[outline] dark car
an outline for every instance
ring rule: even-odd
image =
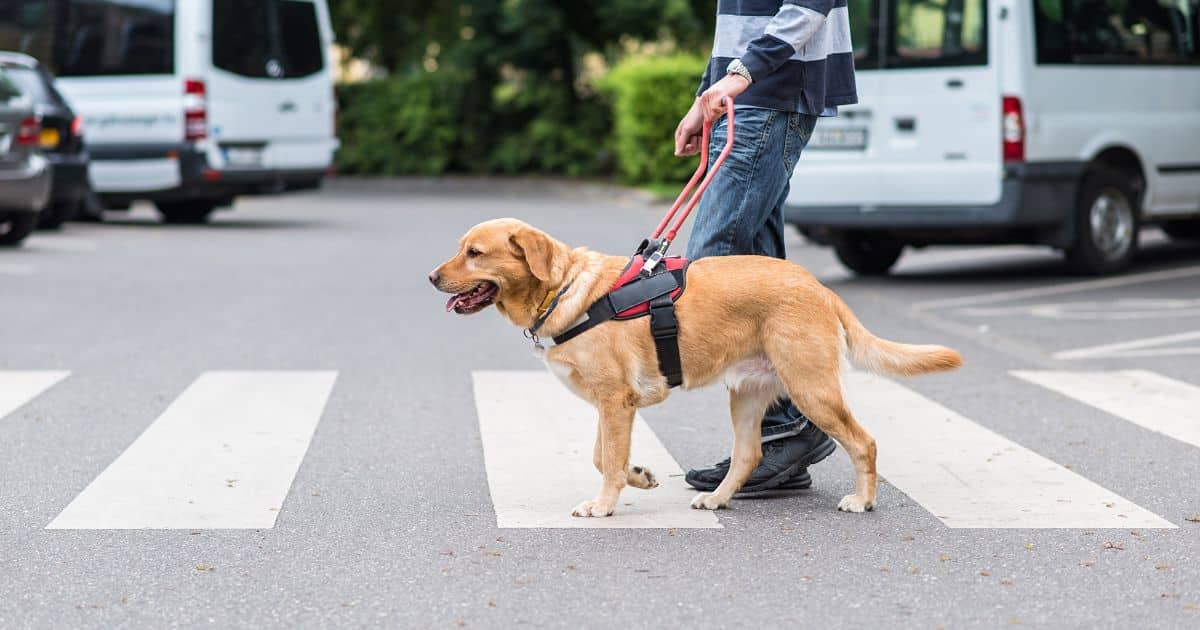
[[[20,53],[0,52],[0,67],[11,82],[33,101],[34,110],[41,126],[38,143],[42,153],[51,164],[53,179],[50,201],[40,215],[39,227],[52,229],[73,218],[88,193],[88,169],[89,157],[83,140],[82,119],[76,115],[66,100],[54,86],[54,78],[33,58]]]

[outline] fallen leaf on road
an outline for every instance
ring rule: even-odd
[[[1024,543],[1024,548],[1028,550],[1033,550],[1034,548],[1034,544],[1032,543]]]
[[[979,575],[985,577],[989,577],[992,575],[990,571],[985,570],[981,571],[980,571]]]
[[[1185,521],[1200,523],[1200,514],[1195,514],[1197,515],[1193,515],[1185,517]]]
[[[942,554],[939,559],[942,562],[947,562],[953,559],[948,555]]]
[[[204,564],[198,564],[194,566],[196,571],[203,572],[212,572],[216,570],[215,566]]]
[[[1155,569],[1158,570],[1163,570],[1172,569],[1173,567],[1172,565],[1161,563],[1155,565]]]
[[[1104,549],[1117,550],[1124,550],[1125,548],[1124,543],[1120,543],[1109,541],[1105,541],[1102,546]]]

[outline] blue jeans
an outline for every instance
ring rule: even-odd
[[[817,120],[813,115],[750,107],[737,107],[735,114],[735,139],[732,151],[706,191],[696,210],[695,221],[688,243],[687,257],[694,260],[707,256],[750,254],[785,258],[783,205],[789,191],[789,182],[801,153],[811,136]],[[778,400],[766,413],[762,427],[763,441],[795,435],[807,424],[807,419],[788,398]],[[727,135],[727,121],[723,118],[714,124],[710,138],[710,166],[724,147]]]

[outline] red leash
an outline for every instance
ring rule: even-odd
[[[643,271],[648,272],[662,260],[669,246],[709,185],[711,181],[733,148],[734,136],[734,109],[733,100],[729,97],[724,97],[722,102],[726,109],[727,127],[727,139],[723,149],[710,169],[706,170],[708,163],[709,143],[712,121],[706,121],[703,126],[701,151],[699,165],[688,183],[652,234],[648,243],[643,251],[652,250],[643,267]],[[682,211],[669,230],[666,229],[682,206]]]

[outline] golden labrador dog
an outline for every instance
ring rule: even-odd
[[[880,373],[908,376],[955,369],[963,365],[959,353],[943,346],[902,344],[878,338],[865,329],[848,306],[803,268],[784,260],[758,256],[707,257],[692,263],[687,273],[687,289],[675,304],[684,390],[723,381],[727,387],[734,434],[730,471],[714,492],[697,494],[690,506],[699,509],[723,509],[756,467],[761,459],[760,424],[767,407],[786,393],[813,422],[845,448],[855,468],[855,492],[842,498],[837,509],[856,513],[873,508],[876,496],[876,444],[844,404],[841,377],[843,355],[858,367]],[[430,273],[430,280],[439,290],[452,294],[446,309],[469,315],[493,305],[514,325],[527,329],[546,311],[549,298],[567,287],[537,333],[546,339],[569,329],[594,302],[610,291],[629,259],[568,246],[517,219],[497,219],[474,226],[461,238],[457,253]],[[663,401],[671,391],[660,369],[647,317],[606,322],[543,354],[549,367],[572,391],[599,409],[599,422],[593,460],[603,479],[598,495],[575,506],[574,516],[609,516],[626,484],[647,489],[658,485],[649,469],[629,464],[631,432],[636,410]]]

